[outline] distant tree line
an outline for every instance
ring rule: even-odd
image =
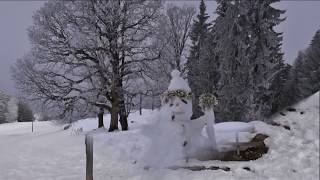
[[[15,122],[23,122],[32,121],[34,120],[34,116],[32,111],[28,104],[22,101],[23,100],[18,100],[13,97],[11,97],[0,91],[0,124],[2,123]]]
[[[294,62],[294,63],[287,75],[287,80],[285,84],[283,95],[283,100],[281,106],[282,108],[286,106],[297,102],[315,93],[320,90],[320,29],[315,34],[309,46],[304,50],[298,52],[298,55]]]

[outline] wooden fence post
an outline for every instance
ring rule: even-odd
[[[139,114],[142,115],[142,94],[140,91],[139,104]]]
[[[154,92],[152,90],[152,112],[154,109]]]
[[[91,136],[88,132],[88,135],[87,133],[85,137],[86,153],[86,180],[93,180],[93,139],[92,134]]]

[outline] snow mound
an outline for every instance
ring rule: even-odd
[[[264,141],[270,149],[268,153],[264,157],[253,162],[250,166],[254,168],[257,171],[262,172],[263,175],[272,179],[319,179],[319,91],[317,93],[291,107],[287,108],[271,120],[289,128],[286,129],[280,126],[274,126],[266,125],[265,123],[256,121],[251,123],[255,125],[257,131],[271,136]]]
[[[253,124],[241,122],[223,122],[221,123],[214,124],[214,128],[216,133],[217,144],[222,147],[225,144],[231,143],[235,143],[237,140],[236,141],[236,137],[238,134],[239,142],[249,142],[253,136],[252,132],[255,132],[255,128]],[[201,134],[206,137],[208,137],[206,127],[204,127]]]
[[[319,92],[318,92],[313,95],[298,103],[292,107],[289,107],[283,110],[279,115],[275,117],[273,121],[278,123],[289,127],[295,134],[297,136],[300,138],[305,138],[308,140],[315,141],[319,141]]]
[[[222,123],[218,123],[214,125],[217,132],[254,132],[254,126],[251,124],[246,123],[242,122],[224,122]]]

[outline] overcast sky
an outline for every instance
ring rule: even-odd
[[[44,3],[43,1],[0,1],[0,90],[2,90],[8,94],[14,95],[16,91],[14,83],[11,79],[10,68],[14,63],[16,59],[21,57],[29,51],[30,45],[27,35],[27,29],[32,23],[32,16],[35,10],[39,9]],[[284,16],[287,17],[286,21],[281,24],[277,29],[279,32],[283,32],[284,40],[282,49],[285,54],[284,58],[288,63],[292,63],[299,50],[306,48],[316,31],[316,30],[320,29],[320,1],[283,1],[274,5],[279,8],[287,11]],[[215,1],[207,1],[208,13],[211,17],[216,7]],[[178,4],[188,3],[187,4],[196,6],[198,8],[199,1],[171,1]]]

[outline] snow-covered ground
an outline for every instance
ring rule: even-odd
[[[193,171],[184,169],[172,170],[166,168],[145,170],[140,160],[150,145],[150,139],[142,134],[146,125],[155,121],[158,111],[144,110],[142,116],[135,112],[129,116],[129,122],[130,130],[126,132],[117,132],[111,133],[101,130],[93,131],[94,137],[94,179],[124,179],[139,180],[164,179],[173,180],[177,179],[218,180],[234,180],[238,179],[249,180],[299,180],[303,179],[312,180],[319,180],[319,92],[294,106],[296,111],[285,111],[273,118],[275,122],[290,127],[290,130],[277,126],[267,125],[261,122],[250,122],[256,127],[257,133],[264,133],[271,136],[264,141],[270,148],[268,153],[258,160],[247,162],[232,162],[210,161],[201,162],[196,160],[191,160],[188,165],[221,166],[228,166],[231,171],[215,170]],[[0,125],[0,179],[7,180],[43,179],[72,180],[85,179],[85,155],[84,134],[97,127],[97,119],[89,118],[76,122],[71,129],[67,130],[50,122],[35,122],[35,132],[31,134],[31,123],[13,123]],[[81,127],[85,131],[76,136],[71,132]],[[109,116],[105,115],[105,121],[106,129],[109,122]],[[185,165],[183,161],[179,161],[176,165]]]

